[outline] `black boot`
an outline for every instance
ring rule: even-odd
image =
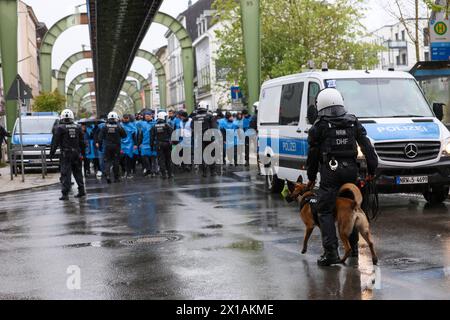
[[[338,250],[336,249],[328,250],[326,249],[324,254],[318,259],[317,264],[320,266],[325,267],[341,263],[341,259],[339,257]]]
[[[82,198],[86,196],[86,194],[85,190],[79,190],[78,194],[74,197],[77,198]]]
[[[64,194],[58,199],[61,201],[68,201],[69,199],[68,195]]]

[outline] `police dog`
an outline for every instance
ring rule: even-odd
[[[351,247],[349,238],[355,227],[367,243],[371,252],[373,264],[377,266],[378,260],[371,237],[368,219],[361,208],[363,197],[358,187],[353,184],[345,184],[340,188],[336,202],[335,220],[337,221],[339,234],[344,246],[345,254],[341,261],[345,263],[348,258],[351,254]],[[312,204],[315,198],[315,193],[300,181],[295,186],[294,190],[289,194],[286,200],[290,202],[297,200],[300,205],[300,216],[306,227],[302,252],[303,255],[307,252],[308,242],[315,227],[318,226],[318,218],[314,214]]]

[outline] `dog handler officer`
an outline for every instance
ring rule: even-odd
[[[314,187],[319,167],[321,180],[318,195],[318,212],[324,252],[318,261],[318,266],[328,266],[341,263],[338,252],[338,240],[336,234],[334,211],[337,194],[340,187],[346,183],[356,183],[358,172],[357,160],[358,154],[358,144],[366,158],[368,170],[369,179],[373,179],[378,165],[378,158],[372,145],[367,137],[367,133],[365,129],[357,119],[355,115],[348,114],[344,106],[344,99],[340,92],[333,88],[328,88],[321,91],[317,97],[317,104],[318,118],[310,130],[308,139],[309,149],[307,164],[308,184],[310,188]],[[355,229],[350,239],[352,247],[352,256],[358,256],[358,234]]]

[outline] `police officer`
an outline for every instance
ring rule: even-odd
[[[318,210],[324,253],[318,261],[318,266],[328,266],[340,263],[338,251],[338,241],[336,234],[334,213],[337,193],[340,187],[346,183],[355,183],[358,175],[357,157],[359,145],[366,158],[368,170],[369,179],[373,179],[378,165],[378,159],[373,147],[367,137],[367,132],[354,115],[348,114],[344,106],[344,100],[339,91],[333,88],[328,88],[321,91],[317,97],[317,104],[318,118],[309,132],[309,152],[307,162],[307,170],[309,181],[309,187],[314,187],[319,167],[321,180],[318,195]],[[354,256],[357,257],[358,251],[358,234],[355,230],[350,239]]]
[[[112,165],[113,168],[114,178],[114,182],[120,182],[119,173],[119,167],[121,144],[121,140],[127,137],[127,134],[123,127],[118,123],[119,117],[116,112],[110,112],[108,116],[108,120],[104,127],[100,131],[97,144],[100,148],[103,146],[105,161],[104,175],[105,175],[108,184],[111,184],[110,173]]]
[[[211,129],[217,129],[217,122],[212,114],[208,113],[208,106],[202,103],[200,103],[196,111],[194,116],[192,118],[193,120],[191,125],[194,132],[194,138],[196,143],[195,147],[202,146],[202,173],[203,177],[207,177],[207,171],[208,167],[210,168],[211,176],[216,176],[216,171],[215,164],[209,165],[205,164],[205,158],[204,152],[207,147],[213,142],[207,141],[203,141],[203,136],[205,132]],[[213,153],[212,155],[214,158],[215,156]],[[198,135],[201,134],[201,137]]]
[[[71,189],[72,184],[71,179],[72,173],[78,186],[78,194],[74,197],[79,198],[86,196],[85,187],[82,172],[82,156],[85,152],[84,136],[80,127],[74,123],[74,115],[72,111],[68,109],[61,112],[61,120],[60,124],[56,129],[53,136],[50,153],[50,158],[54,158],[57,149],[60,148],[61,152],[60,165],[61,170],[62,196],[60,200],[65,201],[69,199],[68,195]]]
[[[0,124],[0,151],[1,149],[3,143],[4,141],[6,145],[7,144],[6,137],[11,137],[11,134],[5,130],[5,128]],[[2,155],[1,150],[0,152],[0,161],[4,159],[1,158]],[[1,172],[0,175],[1,177]]]
[[[171,146],[172,134],[174,130],[171,125],[166,122],[166,114],[162,112],[157,115],[157,122],[151,130],[151,145],[152,149],[156,149],[158,156],[158,160],[162,178],[165,179],[173,177],[172,171],[171,150]]]
[[[121,142],[121,161],[123,165],[124,170],[127,179],[133,179],[133,170],[135,163],[135,157],[137,153],[138,146],[138,134],[137,129],[135,125],[132,121],[131,122],[132,118],[131,114],[125,114],[122,119],[122,125],[127,135]]]

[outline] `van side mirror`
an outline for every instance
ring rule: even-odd
[[[314,124],[316,121],[318,117],[318,113],[317,109],[314,105],[310,105],[308,108],[307,112],[307,116],[308,124]]]
[[[441,121],[443,120],[444,116],[444,108],[445,104],[443,103],[433,103],[433,111],[438,119]]]

